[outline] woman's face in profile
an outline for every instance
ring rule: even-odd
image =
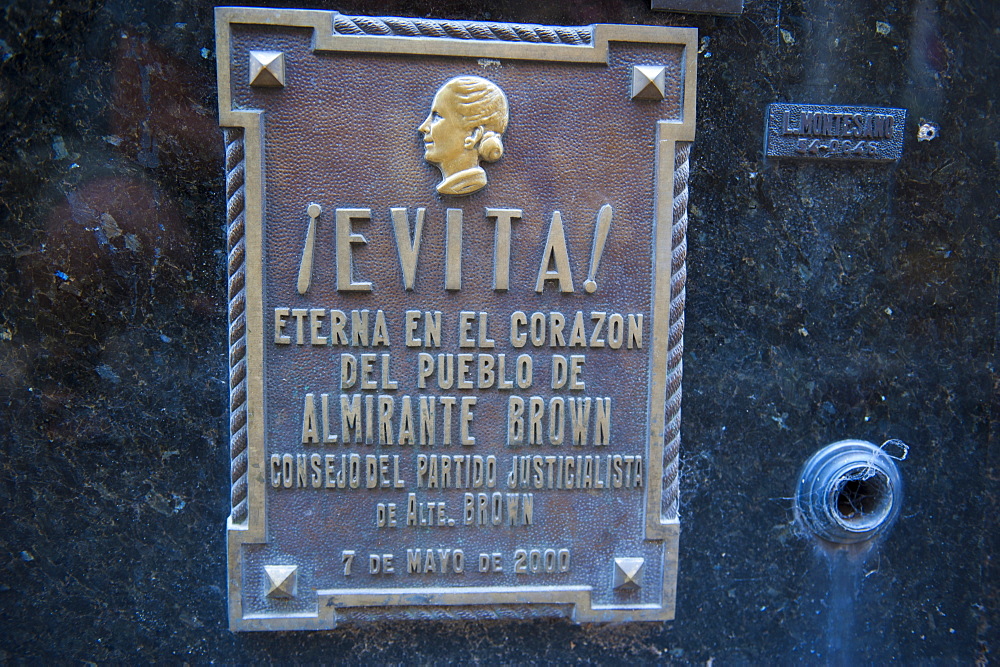
[[[443,164],[450,162],[463,154],[466,150],[465,145],[466,133],[461,123],[461,116],[456,107],[453,95],[450,90],[443,88],[435,96],[430,113],[418,129],[424,136],[425,158],[428,162]]]

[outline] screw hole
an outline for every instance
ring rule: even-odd
[[[841,517],[848,522],[861,520],[878,512],[884,508],[885,502],[886,481],[883,475],[875,474],[865,478],[861,478],[865,471],[857,468],[847,475],[840,487],[837,498],[837,510]]]

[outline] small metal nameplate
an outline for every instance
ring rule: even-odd
[[[677,509],[688,158],[694,135],[696,30],[639,26],[562,27],[348,16],[326,11],[221,8],[216,10],[220,120],[225,129],[228,208],[232,510],[228,524],[230,624],[234,630],[324,629],[372,620],[567,617],[581,622],[659,621],[673,618],[677,569]]]
[[[651,0],[651,9],[684,13],[735,15],[743,13],[743,0]]]
[[[768,106],[765,140],[765,156],[771,158],[783,158],[857,160],[878,162],[897,161],[902,155],[906,109],[890,108],[793,104],[777,103]]]

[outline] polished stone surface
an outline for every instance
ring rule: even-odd
[[[355,13],[565,24],[609,22],[691,25],[700,28],[698,136],[692,159],[682,471],[682,524],[677,621],[660,625],[575,626],[568,622],[398,623],[314,633],[234,635],[227,630],[224,524],[228,510],[222,142],[216,119],[212,6],[190,0],[66,0],[48,5],[22,0],[7,3],[0,26],[0,424],[0,661],[325,661],[434,662],[705,661],[973,662],[997,651],[997,439],[1000,429],[997,382],[998,244],[997,7],[989,0],[759,0],[737,18],[654,13],[639,0],[471,3],[461,0],[296,4]],[[820,446],[849,436],[878,442],[897,437],[910,446],[901,468],[907,495],[896,529],[863,563],[831,562],[792,522],[791,500],[799,466]],[[767,163],[762,158],[765,107],[773,102],[903,107],[908,110],[904,154],[898,165]],[[938,127],[933,141],[916,141],[924,122]]]

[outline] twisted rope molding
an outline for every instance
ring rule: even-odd
[[[226,156],[226,189],[227,211],[229,328],[230,432],[232,521],[243,522],[248,517],[247,486],[248,454],[247,421],[246,314],[245,271],[246,267],[245,248],[245,171],[244,134],[241,128],[225,128],[224,133]]]
[[[354,16],[336,14],[334,18],[334,32],[343,35],[390,35],[412,37],[430,37],[475,40],[514,41],[555,44],[588,45],[592,43],[592,33],[590,27],[554,27],[534,25],[431,20],[427,19]]]
[[[664,516],[672,519],[677,517],[679,508],[678,483],[683,363],[683,335],[685,320],[684,311],[686,296],[685,286],[686,282],[687,224],[688,186],[690,171],[689,161],[691,142],[678,142],[675,147],[675,162],[673,203],[671,289],[668,346],[665,429],[662,510]]]

